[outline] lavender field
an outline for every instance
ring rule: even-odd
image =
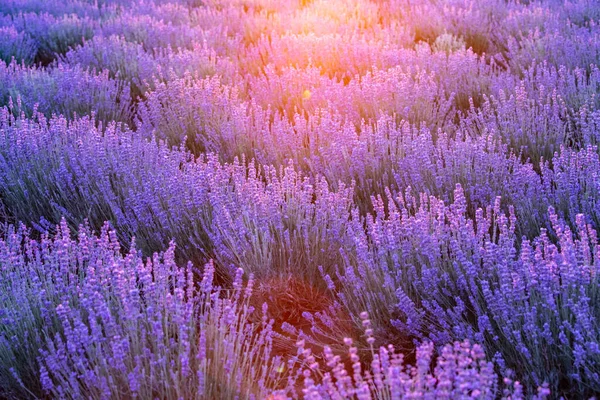
[[[597,0],[0,0],[0,399],[559,399],[590,399],[600,395],[600,4]]]

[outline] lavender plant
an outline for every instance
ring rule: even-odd
[[[12,112],[18,116],[22,113],[31,118],[36,112],[40,112],[49,117],[53,115],[62,115],[70,119],[79,116],[89,116],[93,114],[97,120],[105,125],[114,121],[130,123],[133,117],[129,87],[124,86],[120,80],[109,79],[108,72],[96,72],[92,70],[86,70],[79,66],[71,66],[60,64],[50,68],[30,68],[13,62],[8,65],[0,65],[0,105],[5,106],[12,102]]]
[[[94,4],[84,0],[83,1],[71,0],[67,1],[55,0],[42,1],[34,0],[5,0],[0,6],[0,12],[9,15],[17,15],[21,13],[30,13],[41,14],[46,13],[55,16],[69,15],[74,14],[80,16],[88,16],[91,18],[100,18],[104,12],[108,9],[107,4]]]
[[[86,17],[79,17],[76,15],[66,15],[56,17],[46,13],[37,14],[33,13],[20,13],[13,16],[13,26],[20,31],[24,31],[35,40],[38,49],[36,56],[35,61],[43,64],[47,64],[77,45],[81,45],[84,41],[92,38],[94,31],[94,21]]]
[[[184,78],[166,83],[157,82],[154,90],[147,95],[147,99],[139,108],[139,130],[142,134],[164,140],[171,146],[179,146],[183,144],[196,155],[205,152],[217,152],[226,160],[231,160],[235,157],[246,153],[252,148],[245,137],[247,120],[246,115],[246,108],[242,103],[236,89],[221,84],[220,79],[215,77],[197,80],[188,75]],[[185,97],[185,102],[178,101]]]
[[[105,22],[102,26],[102,33],[107,36],[113,35],[122,37],[131,42],[142,44],[146,52],[151,53],[156,49],[161,48],[170,47],[174,49],[192,48],[200,34],[197,30],[192,28],[188,25],[175,25],[158,20],[148,15],[126,14],[121,15],[117,18],[111,19]]]
[[[121,254],[116,234],[106,224],[98,236],[82,226],[73,240],[66,223],[62,221],[54,239],[44,235],[40,241],[31,240],[23,228],[11,232],[0,244],[0,262],[3,286],[0,296],[4,312],[0,332],[2,340],[2,386],[4,395],[29,397],[49,395],[53,397],[123,398],[157,396],[164,398],[224,398],[240,396],[246,398],[265,398],[269,388],[277,385],[281,360],[271,356],[272,330],[266,317],[256,328],[247,321],[253,311],[247,303],[252,292],[252,278],[246,286],[242,284],[242,270],[237,273],[233,291],[225,293],[213,286],[214,265],[206,265],[200,282],[194,282],[191,263],[181,269],[174,261],[174,244],[163,254],[156,254],[145,262],[133,246],[125,256]]]
[[[517,252],[516,219],[513,213],[507,215],[500,210],[500,198],[485,210],[479,209],[474,220],[466,217],[466,201],[461,187],[457,186],[454,203],[448,206],[433,197],[422,196],[419,203],[409,192],[389,204],[389,211],[385,212],[380,201],[376,216],[366,220],[368,235],[357,260],[348,260],[341,287],[341,297],[352,310],[366,309],[378,318],[378,324],[391,323],[404,337],[431,340],[440,345],[464,337],[482,344],[490,357],[495,357],[500,366],[514,370],[527,387],[532,388],[548,381],[553,392],[574,390],[583,395],[591,395],[597,391],[598,354],[597,298],[598,289],[596,249],[598,244],[595,231],[586,223],[583,215],[577,215],[577,231],[573,231],[550,210],[549,215],[558,243],[552,243],[545,229],[532,241],[524,239],[519,243],[521,249]]]
[[[9,26],[7,27],[0,27],[0,60],[1,60],[8,64],[14,59],[19,63],[27,64],[28,65],[32,63],[38,50],[35,42],[27,33],[19,32],[13,27]]]
[[[527,70],[524,79],[511,83],[502,82],[499,86],[496,94],[486,98],[480,109],[472,110],[471,114],[462,124],[465,130],[477,135],[483,132],[493,132],[517,152],[522,152],[524,157],[536,165],[543,159],[550,160],[563,144],[575,148],[598,143],[598,134],[595,115],[597,108],[598,68],[591,64],[589,74],[581,69],[568,70],[564,67],[558,69],[542,65],[534,65]]]
[[[61,59],[64,63],[74,65],[80,65],[85,68],[95,69],[99,71],[108,70],[111,78],[117,78],[129,83],[135,95],[140,95],[146,91],[148,82],[152,79],[155,70],[155,66],[152,56],[144,51],[143,46],[139,44],[129,42],[118,36],[113,36],[107,37],[99,36],[87,41],[80,47],[68,51]]]
[[[302,372],[304,383],[303,394],[306,399],[383,399],[408,398],[423,399],[434,398],[453,399],[457,398],[504,399],[524,399],[521,383],[505,377],[500,384],[492,363],[485,361],[485,354],[481,346],[472,344],[467,340],[443,346],[439,353],[439,357],[434,358],[434,347],[432,343],[425,343],[419,346],[416,352],[416,365],[405,364],[403,353],[397,352],[393,345],[383,346],[375,349],[372,325],[367,313],[362,312],[361,318],[372,361],[365,366],[361,359],[358,347],[353,346],[353,340],[345,337],[344,342],[347,347],[351,364],[351,370],[342,362],[340,355],[335,355],[329,347],[325,348],[322,362],[318,361],[309,348],[305,348],[305,340],[297,342],[299,354],[303,356]],[[538,388],[537,393],[530,399],[546,399],[551,392],[545,385]]]
[[[224,80],[234,75],[232,68],[228,62],[219,58],[215,52],[200,43],[193,44],[192,48],[184,51],[174,50],[170,48],[157,48],[153,53],[147,53],[141,44],[127,41],[122,36],[99,36],[80,47],[70,51],[61,59],[63,63],[71,65],[79,65],[83,67],[100,71],[108,70],[110,78],[116,78],[130,84],[133,97],[137,99],[146,94],[149,90],[154,89],[157,82],[163,82],[182,78],[187,74],[201,78],[219,73],[224,76]]]
[[[175,264],[173,244],[164,254],[156,254],[144,262],[134,247],[123,256],[115,233],[106,224],[98,236],[82,225],[74,240],[64,219],[52,238],[45,235],[38,241],[32,240],[24,227],[11,231],[0,243],[0,262],[3,281],[11,284],[3,289],[0,297],[5,311],[1,325],[3,366],[10,365],[0,376],[3,380],[3,396],[40,396],[44,394],[61,397],[126,398],[149,395],[166,397],[203,398],[222,398],[234,396],[261,398],[294,393],[297,365],[293,357],[286,364],[282,358],[271,354],[273,335],[271,324],[263,314],[260,326],[249,325],[248,318],[253,311],[248,302],[252,292],[253,278],[244,286],[241,279],[243,272],[239,270],[233,283],[233,290],[224,295],[212,284],[215,271],[212,263],[206,265],[200,282],[194,282],[191,264],[183,269]],[[491,363],[485,362],[481,347],[467,343],[444,347],[433,375],[428,374],[434,346],[422,345],[417,354],[417,366],[403,368],[402,356],[394,352],[393,345],[374,352],[371,322],[361,315],[372,354],[371,373],[363,375],[356,346],[349,349],[354,372],[349,375],[339,358],[326,347],[323,360],[331,370],[320,377],[319,364],[301,340],[299,353],[304,355],[304,393],[306,398],[323,398],[373,395],[377,398],[413,395],[440,396],[474,395],[480,398],[490,398],[496,393],[498,382]],[[286,380],[282,372],[290,368]],[[512,398],[520,398],[517,391]]]

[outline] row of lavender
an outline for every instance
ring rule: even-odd
[[[7,106],[0,111],[0,202],[9,222],[23,221],[39,232],[56,232],[36,242],[22,229],[8,231],[1,245],[3,315],[0,333],[0,383],[8,396],[210,398],[285,396],[313,398],[459,397],[465,394],[483,398],[526,396],[568,393],[586,397],[600,391],[599,258],[596,229],[600,228],[598,135],[600,131],[599,10],[592,1],[514,3],[501,1],[343,2],[327,1],[97,2],[43,2],[16,0],[0,4],[0,103]],[[302,314],[312,327],[310,334],[275,314],[276,300],[256,318],[253,284],[259,291],[284,275],[299,280],[332,299],[328,306]],[[373,348],[391,341],[406,354],[419,343],[415,367],[406,369],[393,348]],[[300,336],[298,357],[288,357],[272,345]],[[345,350],[336,346],[344,336],[360,341],[351,348],[349,373],[339,357]],[[239,268],[253,276],[243,290]],[[232,291],[217,289],[212,285],[213,274]],[[213,259],[196,277],[187,260],[198,267]],[[372,364],[362,373],[359,352]],[[167,250],[147,263],[140,257]],[[325,349],[314,358],[310,347]],[[69,240],[69,227],[80,236]]]
[[[374,350],[371,322],[365,312],[361,316],[370,348],[371,364],[363,373],[358,349],[348,337],[344,341],[353,364],[351,373],[329,346],[324,347],[322,367],[302,338],[297,343],[299,357],[285,358],[274,353],[273,343],[276,338],[267,308],[263,306],[262,317],[254,318],[251,303],[254,281],[252,277],[244,286],[241,268],[236,272],[232,290],[225,294],[213,284],[215,269],[212,262],[206,265],[200,280],[195,279],[190,263],[184,269],[176,264],[173,245],[163,254],[144,261],[133,247],[124,256],[115,233],[106,224],[97,237],[88,228],[81,226],[75,241],[63,220],[53,240],[45,236],[38,241],[31,240],[24,227],[10,231],[0,243],[2,290],[1,382],[4,397],[33,398],[44,395],[54,398],[97,398],[101,399],[170,398],[200,399],[259,398],[283,399],[296,394],[300,383],[306,398],[400,398],[404,396],[414,398],[492,398],[501,392],[505,398],[523,399],[523,385],[507,376],[500,385],[492,363],[486,361],[482,347],[466,341],[444,346],[437,360],[433,362],[434,346],[429,342],[418,347],[416,366],[405,365],[402,355],[391,345]],[[545,399],[550,391],[543,386],[533,398]]]

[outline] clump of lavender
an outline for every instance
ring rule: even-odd
[[[12,16],[13,22],[13,26],[19,30],[25,32],[34,39],[37,45],[36,62],[40,62],[45,65],[50,63],[60,55],[64,54],[72,48],[82,44],[93,37],[96,23],[93,19],[86,17],[80,17],[74,14],[56,16],[46,13],[20,13]]]
[[[305,347],[305,341],[301,340],[297,343],[299,357],[303,360],[300,368],[303,378],[304,386],[302,390],[305,399],[405,399],[455,399],[464,398],[493,399],[501,397],[505,399],[524,399],[521,384],[507,377],[500,382],[492,362],[488,362],[483,348],[466,340],[443,346],[437,355],[432,342],[425,342],[417,347],[415,365],[410,365],[405,363],[403,354],[396,351],[393,345],[383,346],[376,350],[372,327],[367,312],[360,314],[371,357],[370,363],[366,364],[359,354],[359,348],[353,345],[353,340],[345,337],[344,342],[348,349],[350,368],[344,363],[339,355],[334,355],[330,347],[326,346],[321,361],[314,356],[310,349]],[[539,388],[537,394],[528,398],[539,400],[546,399],[550,392],[545,385]]]
[[[523,73],[523,79],[516,79],[511,75],[504,75],[495,79],[496,86],[491,95],[484,95],[484,100],[479,108],[472,108],[469,114],[460,124],[465,131],[477,136],[492,132],[525,160],[532,162],[537,168],[541,160],[549,160],[564,146],[579,148],[586,145],[598,145],[598,122],[597,111],[599,103],[597,92],[600,79],[600,71],[595,64],[587,65],[583,68],[554,67],[544,62],[529,66]]]
[[[0,27],[0,60],[4,61],[7,64],[11,62],[13,58],[19,63],[23,63],[28,65],[32,63],[37,52],[37,46],[34,40],[26,33],[17,31],[14,27],[10,26],[5,27]]]
[[[83,0],[70,0],[66,1],[62,0],[7,0],[0,3],[0,13],[7,15],[16,15],[24,13],[47,14],[54,16],[72,15],[85,16],[96,19],[115,11],[114,1],[106,2],[108,1],[93,3]]]
[[[600,339],[598,322],[599,308],[599,245],[596,232],[580,213],[576,218],[576,230],[572,231],[550,208],[549,219],[556,242],[551,241],[548,230],[542,229],[540,235],[532,240],[518,239],[515,233],[516,219],[511,207],[509,214],[502,212],[499,199],[484,210],[478,209],[474,221],[466,217],[466,202],[461,186],[456,186],[454,203],[448,206],[436,198],[421,196],[419,203],[409,192],[390,203],[386,215],[381,202],[377,208],[377,218],[367,220],[368,240],[356,260],[347,260],[346,276],[342,281],[342,297],[355,313],[362,307],[381,319],[379,326],[391,322],[401,336],[433,341],[439,345],[458,340],[468,339],[481,344],[489,356],[494,358],[505,368],[513,369],[530,395],[533,388],[547,381],[554,392],[571,390],[588,396],[599,390]]]
[[[0,65],[0,105],[4,106],[12,102],[12,111],[17,117],[22,113],[31,118],[38,112],[42,113],[49,118],[53,115],[62,115],[69,119],[77,117],[94,115],[96,120],[102,122],[105,126],[114,121],[129,123],[133,117],[129,87],[124,85],[122,81],[109,78],[107,70],[102,72],[63,64],[56,64],[53,68],[29,67],[12,62],[8,65]]]
[[[6,396],[39,396],[87,398],[265,398],[269,387],[276,387],[280,378],[281,359],[270,355],[273,336],[270,323],[263,314],[262,322],[255,327],[248,322],[252,309],[249,305],[253,282],[252,277],[245,286],[242,281],[243,272],[238,270],[231,291],[223,291],[213,286],[214,266],[212,262],[206,265],[199,281],[195,281],[191,263],[181,269],[174,261],[174,244],[163,254],[157,254],[144,261],[134,246],[123,256],[115,233],[106,224],[98,236],[82,226],[74,240],[64,220],[52,238],[44,234],[39,241],[32,240],[24,228],[13,230],[0,243],[0,301],[3,310],[0,326],[0,382]]]
[[[187,73],[185,78],[171,81],[167,83],[155,82],[156,88],[148,93],[146,101],[139,106],[139,131],[145,135],[166,141],[169,145],[178,147],[183,144],[196,155],[203,152],[218,152],[224,160],[233,160],[234,156],[243,154],[251,148],[245,136],[248,124],[245,105],[240,101],[237,89],[221,84],[219,78],[194,79]]]
[[[218,74],[229,77],[234,75],[234,69],[230,62],[218,56],[214,49],[207,48],[206,44],[199,41],[192,44],[189,49],[157,48],[148,53],[141,43],[127,41],[124,37],[115,35],[105,36],[98,35],[81,46],[67,52],[60,60],[64,63],[101,71],[108,70],[110,78],[117,78],[130,84],[133,96],[137,98],[156,86],[156,83],[182,78],[187,74],[201,77]]]
[[[185,259],[201,264],[206,244],[204,229],[207,209],[207,179],[215,173],[219,163],[194,163],[185,152],[169,151],[163,146],[148,142],[111,124],[101,132],[90,118],[75,119],[71,122],[62,117],[46,120],[40,113],[35,120],[13,118],[4,108],[0,113],[1,129],[1,158],[2,201],[11,215],[17,219],[32,225],[40,231],[51,230],[64,216],[73,230],[86,219],[94,229],[100,229],[105,221],[109,221],[116,229],[123,245],[128,247],[134,235],[139,249],[146,255],[167,247],[171,239],[175,238],[179,244],[179,253],[185,254]],[[229,178],[222,175],[214,184],[219,185]]]
[[[142,44],[146,52],[151,53],[156,50],[162,48],[183,49],[192,49],[197,38],[201,36],[202,31],[189,25],[174,24],[163,21],[149,15],[137,14],[135,12],[127,12],[115,18],[107,20],[102,26],[102,31],[105,36],[115,35],[124,37],[128,41]]]
[[[82,46],[69,50],[61,59],[64,63],[74,65],[78,64],[85,68],[95,69],[99,71],[108,70],[111,78],[117,78],[129,83],[135,95],[140,95],[145,92],[156,70],[156,66],[151,55],[145,52],[142,45],[135,43],[127,42],[124,38],[117,36],[106,37],[102,36],[97,36],[87,41]]]

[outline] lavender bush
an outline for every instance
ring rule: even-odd
[[[35,61],[47,64],[55,59],[60,55],[65,53],[71,48],[81,44],[86,40],[92,38],[94,31],[94,21],[86,17],[79,17],[75,15],[54,16],[47,13],[21,13],[12,16],[12,25],[18,30],[26,33],[37,43],[37,51]]]
[[[86,70],[79,66],[58,65],[53,68],[29,68],[12,61],[8,66],[0,65],[0,81],[2,85],[0,92],[0,104],[5,105],[12,103],[11,110],[18,117],[21,113],[32,118],[36,112],[40,112],[49,117],[53,115],[62,115],[70,119],[79,116],[85,116],[94,114],[96,119],[106,125],[113,121],[129,123],[133,118],[130,92],[128,87],[118,80],[109,79],[107,71],[97,73],[92,70]]]
[[[598,244],[596,233],[580,214],[576,216],[577,230],[573,231],[559,220],[553,209],[549,210],[553,233],[557,238],[557,244],[551,241],[545,229],[532,241],[524,239],[520,242],[515,234],[515,215],[501,212],[499,199],[485,210],[478,209],[474,219],[466,218],[466,203],[462,188],[457,186],[454,203],[448,206],[436,198],[422,196],[419,203],[409,192],[389,203],[389,212],[385,213],[381,200],[376,216],[366,220],[369,235],[358,260],[349,259],[341,287],[344,302],[353,309],[367,309],[382,320],[378,324],[390,323],[405,337],[426,338],[441,344],[463,337],[483,344],[489,355],[496,357],[500,366],[516,370],[518,376],[527,377],[529,387],[548,382],[555,393],[561,385],[591,395],[597,391],[599,329],[597,325],[598,261],[596,252]],[[375,286],[380,288],[375,296],[369,295]]]
[[[23,227],[0,242],[3,316],[0,331],[2,346],[2,389],[9,395],[62,397],[123,398],[157,396],[164,398],[228,398],[237,396],[264,398],[269,388],[277,385],[280,358],[271,356],[272,330],[267,319],[254,328],[247,319],[253,311],[247,303],[252,292],[252,280],[243,286],[241,270],[234,283],[234,289],[225,296],[213,285],[214,265],[205,266],[201,281],[194,284],[192,265],[180,269],[174,261],[174,244],[165,253],[144,261],[133,247],[123,256],[115,233],[106,225],[97,237],[88,228],[80,227],[76,240],[72,238],[64,220],[53,238],[45,236],[39,241],[31,240]]]
[[[88,16],[95,19],[101,17],[103,13],[111,9],[106,2],[99,2],[96,4],[85,1],[72,0],[67,2],[59,0],[38,1],[24,0],[6,0],[0,6],[0,12],[7,15],[17,15],[21,13],[34,13],[39,14],[46,13],[55,16],[71,15],[74,14],[78,16]]]
[[[183,144],[194,153],[217,152],[228,161],[249,152],[252,148],[245,135],[247,122],[246,109],[240,100],[236,90],[220,83],[220,78],[208,78],[197,81],[189,75],[183,79],[157,83],[155,89],[147,95],[147,99],[139,108],[140,121],[138,130],[149,137],[156,137],[165,141],[171,146],[179,146]],[[179,102],[180,98],[185,98],[187,102]],[[227,154],[233,150],[234,154]]]
[[[108,70],[111,78],[116,78],[128,82],[131,86],[135,94],[141,94],[147,90],[146,84],[153,77],[154,67],[152,55],[145,53],[142,45],[140,44],[129,42],[118,36],[113,36],[107,37],[99,36],[87,41],[80,47],[71,50],[63,56],[62,61],[67,64],[80,65],[86,68],[98,70]]]
[[[299,352],[303,358],[302,372],[304,384],[302,391],[307,399],[373,399],[415,398],[419,399],[436,398],[452,399],[457,398],[485,398],[519,399],[523,398],[522,384],[506,376],[500,385],[492,363],[485,361],[485,355],[480,345],[473,345],[467,340],[444,346],[432,369],[434,348],[432,343],[423,343],[416,351],[416,365],[405,364],[403,354],[396,351],[393,345],[382,346],[375,350],[372,325],[367,313],[363,311],[361,318],[369,348],[371,357],[370,365],[363,370],[359,350],[349,338],[344,339],[352,366],[350,371],[342,362],[340,355],[335,355],[329,347],[325,348],[322,362],[326,365],[321,366],[309,348],[305,348],[305,341],[301,340],[297,343]],[[545,399],[550,393],[546,386],[538,387],[537,393],[531,399]]]
[[[112,36],[98,36],[78,48],[71,50],[61,58],[63,63],[71,65],[78,65],[99,71],[108,70],[110,79],[115,78],[126,82],[130,85],[132,94],[136,99],[145,96],[148,91],[155,88],[155,83],[179,79],[189,74],[195,77],[201,78],[214,75],[218,72],[227,78],[235,74],[227,61],[219,58],[215,52],[200,43],[194,43],[190,49],[184,51],[174,50],[170,47],[164,48],[157,48],[151,53],[147,53],[142,44],[128,41],[121,36],[110,35]]]
[[[28,34],[18,31],[12,26],[0,27],[0,60],[2,60],[8,64],[14,59],[19,63],[23,63],[28,65],[32,63],[37,52],[37,47],[35,42]]]

